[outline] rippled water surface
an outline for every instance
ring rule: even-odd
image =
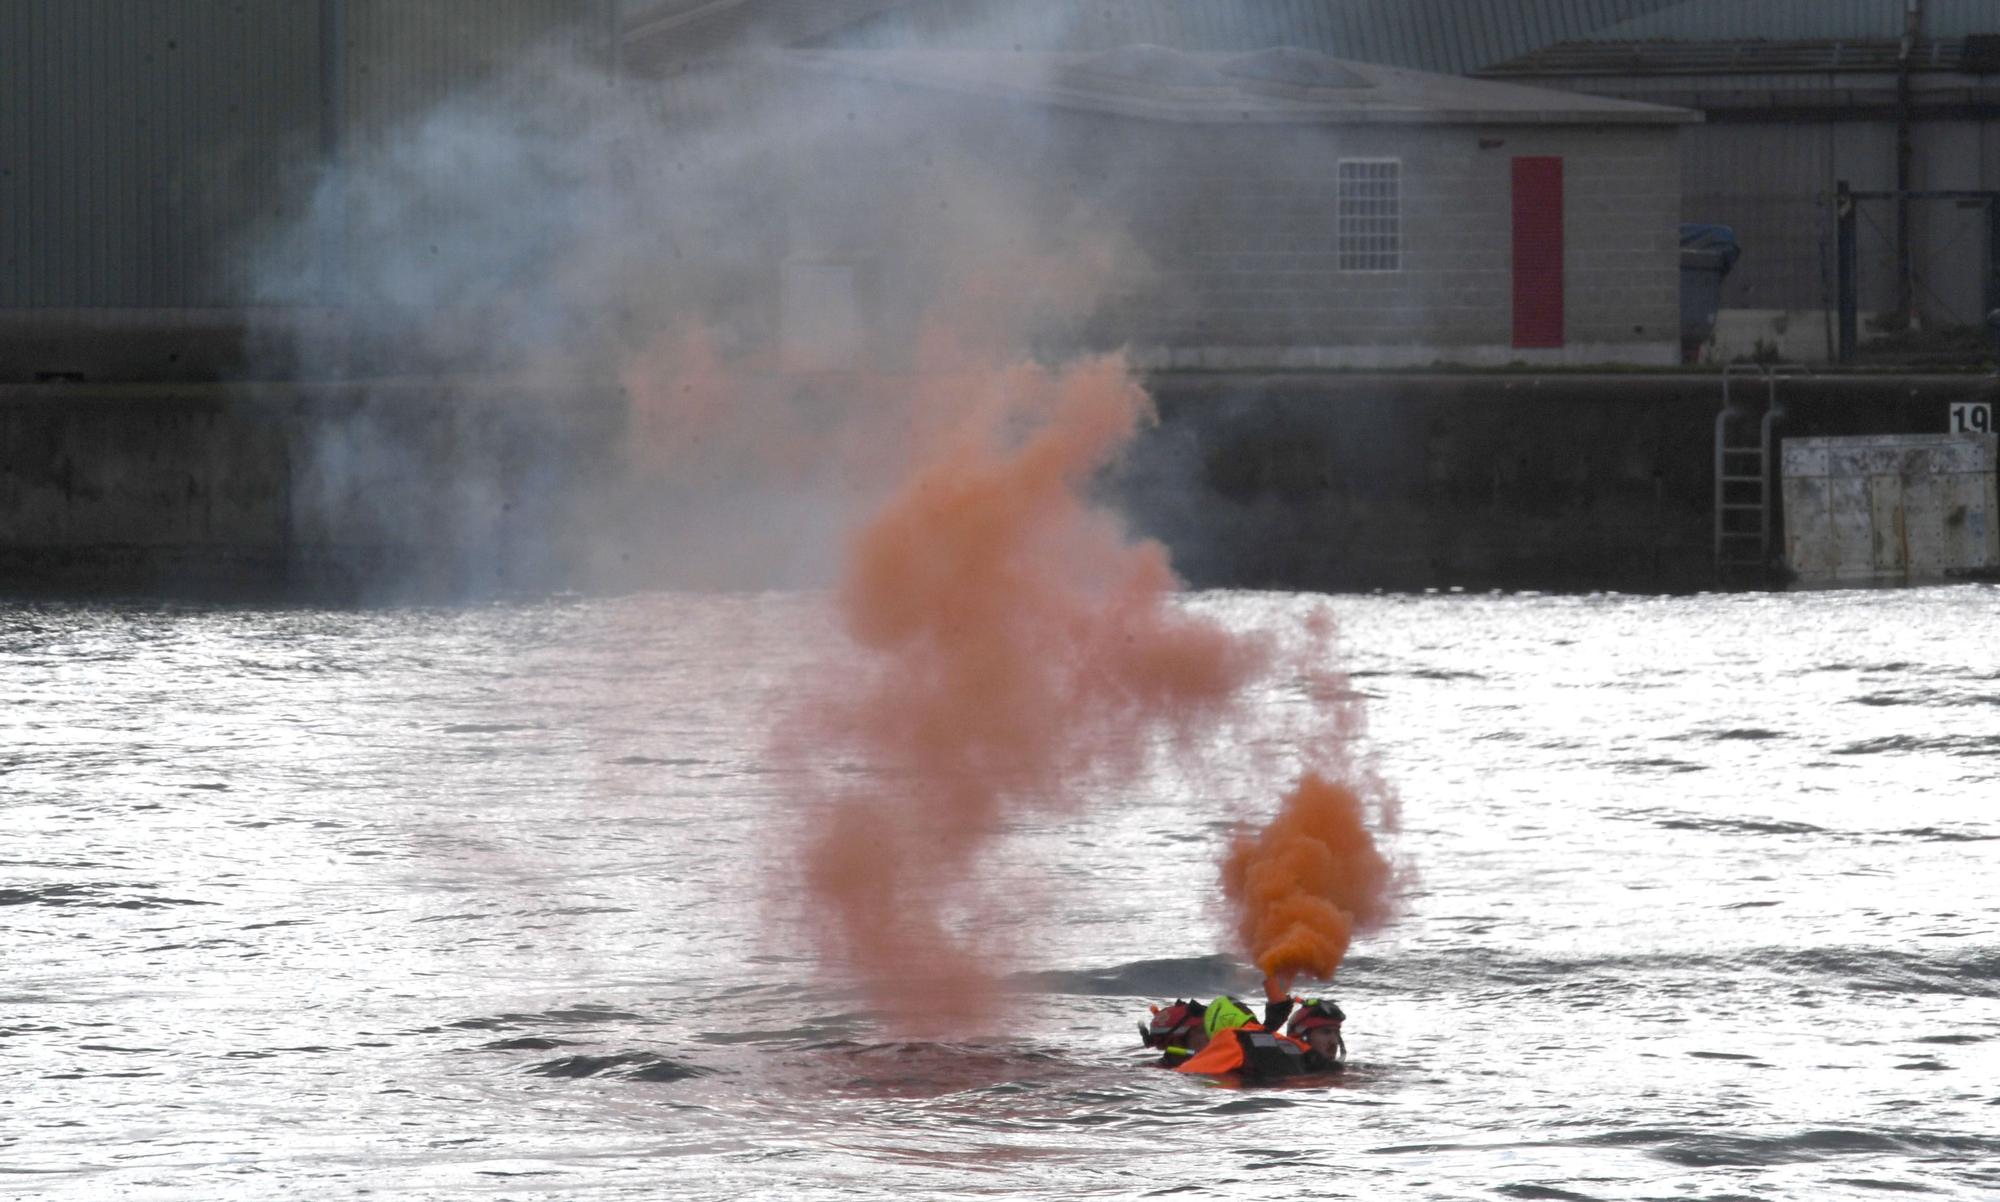
[[[319,612],[41,606],[0,608],[0,1192],[43,1198],[685,1198],[987,1195],[1431,1198],[1828,1198],[1907,1192],[2000,1198],[2000,588],[1679,598],[1379,597],[1336,601],[1383,762],[1405,800],[1394,852],[1415,871],[1398,925],[1359,944],[1338,982],[1356,1064],[1336,1084],[1250,1093],[1149,1069],[1132,1029],[1150,999],[1255,987],[1229,955],[1215,908],[1215,860],[1230,819],[1274,805],[1242,779],[1132,790],[1013,834],[1006,870],[1037,884],[1009,941],[1022,995],[998,1023],[939,1041],[897,1041],[822,973],[785,912],[784,834],[816,803],[767,753],[767,726],[825,621],[811,598],[659,596],[448,611]],[[1193,600],[1245,629],[1284,620],[1309,599],[1236,593]]]

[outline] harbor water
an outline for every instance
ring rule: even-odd
[[[1402,815],[1382,843],[1403,872],[1395,921],[1359,940],[1334,984],[1354,1062],[1338,1079],[1269,1090],[1232,1089],[1151,1067],[1134,1029],[1151,1001],[1257,989],[1220,908],[1217,863],[1235,823],[1269,814],[1267,747],[1249,743],[1199,777],[1165,771],[1007,830],[990,869],[1022,898],[993,939],[1010,997],[970,1028],[917,1039],[884,1024],[816,951],[787,858],[824,799],[772,749],[772,720],[829,629],[824,597],[796,594],[658,594],[440,609],[329,610],[13,604],[0,617],[0,1195],[55,1200],[1061,1197],[1744,1199],[2000,1198],[2000,587],[1683,597],[1408,595],[1334,598],[1347,669]],[[1209,592],[1183,602],[1245,631],[1277,626],[1324,597]],[[1251,704],[1295,704],[1274,685]]]

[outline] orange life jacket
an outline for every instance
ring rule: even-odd
[[[1306,1054],[1309,1049],[1301,1042],[1288,1036],[1269,1032],[1260,1024],[1253,1022],[1217,1035],[1206,1047],[1175,1068],[1177,1072],[1211,1075],[1221,1075],[1242,1071],[1248,1062],[1252,1066],[1275,1055],[1288,1059]]]

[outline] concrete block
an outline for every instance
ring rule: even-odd
[[[1785,518],[1786,563],[1808,584],[1921,582],[2000,568],[2000,504],[1995,491],[1996,438],[1992,435],[1938,434],[1785,440],[1780,457]]]

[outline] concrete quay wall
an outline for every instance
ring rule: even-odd
[[[45,385],[0,387],[0,594],[194,596],[220,599],[458,597],[562,587],[577,566],[564,561],[565,533],[581,521],[579,479],[622,425],[614,396],[564,392],[557,406],[546,389],[418,381],[343,385]]]
[[[719,583],[689,566],[685,540],[670,552],[657,545],[662,516],[685,507],[670,491],[618,469],[627,425],[616,391],[415,380],[328,385],[36,385],[0,387],[0,594],[134,595],[361,600]],[[1191,585],[1339,590],[1446,587],[1684,591],[1713,585],[1713,432],[1722,383],[1714,374],[1492,373],[1158,374],[1150,380],[1161,417],[1102,483],[1137,532],[1164,540]],[[1943,430],[1949,402],[1994,394],[1992,377],[1851,375],[1786,383],[1784,435],[1919,433]]]
[[[1723,405],[1723,380],[1716,373],[1167,374],[1152,381],[1162,418],[1118,479],[1138,528],[1169,543],[1182,574],[1195,583],[1330,590],[1442,588],[1681,591],[1714,587],[1714,422]],[[1846,374],[1784,380],[1778,394],[1787,412],[1777,436],[1943,432],[1951,401],[1995,395],[1994,377]],[[1763,407],[1765,385],[1738,377],[1730,385],[1733,398]]]

